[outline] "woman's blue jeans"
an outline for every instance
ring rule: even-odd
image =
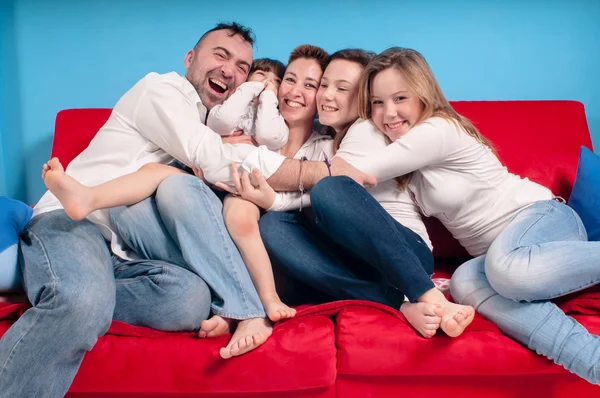
[[[452,277],[451,292],[457,302],[475,307],[477,311],[496,324],[504,333],[576,374],[593,383],[600,384],[600,337],[592,335],[581,325],[548,300],[574,292],[599,283],[600,279],[600,242],[588,242],[584,226],[575,211],[566,205],[553,200],[538,202],[520,211],[502,233],[494,241],[486,254],[473,259],[460,266]]]
[[[394,220],[366,190],[348,177],[327,177],[314,186],[311,192],[311,200],[314,222],[305,212],[273,212],[265,214],[259,222],[262,238],[275,268],[279,268],[295,279],[335,299],[361,299],[385,304],[398,309],[406,295],[411,302],[435,286],[429,277],[433,272],[433,257],[430,249],[418,235]]]

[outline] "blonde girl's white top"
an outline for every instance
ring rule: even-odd
[[[500,162],[492,150],[464,131],[457,123],[444,118],[432,117],[412,128],[408,133],[375,154],[357,161],[353,164],[361,170],[375,177],[381,182],[415,171],[408,188],[414,193],[414,198],[424,215],[437,217],[472,256],[477,256],[485,253],[493,241],[519,210],[537,201],[551,199],[554,195],[546,187],[511,173]]]

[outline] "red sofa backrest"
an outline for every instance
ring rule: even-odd
[[[575,178],[580,146],[592,147],[583,105],[574,101],[461,101],[451,103],[459,113],[469,118],[473,123],[494,145],[500,158],[510,171],[549,187],[556,195],[568,197]],[[65,166],[85,148],[110,115],[112,109],[70,109],[61,111],[57,115],[52,155],[58,157]],[[435,220],[427,219],[426,223],[434,246],[434,252],[437,258],[451,258],[466,255],[466,253],[442,226]]]
[[[72,160],[88,146],[90,142],[99,130],[107,121],[112,111],[110,108],[82,108],[78,109],[68,109],[59,111],[56,118],[55,125],[55,130],[51,157],[58,157],[65,168]]]

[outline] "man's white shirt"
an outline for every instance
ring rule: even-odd
[[[167,164],[176,159],[188,166],[202,167],[206,179],[213,183],[218,181],[231,182],[230,162],[242,163],[246,158],[246,168],[259,168],[265,177],[269,178],[281,164],[281,160],[267,155],[270,151],[264,146],[256,148],[249,145],[237,146],[222,143],[222,138],[205,125],[207,111],[194,87],[186,78],[173,72],[165,74],[149,73],[124,94],[114,107],[109,119],[92,140],[87,148],[72,161],[65,172],[84,185],[94,186],[135,171],[145,164],[153,162]],[[110,221],[109,210],[105,209],[93,213],[87,218],[98,226],[106,239],[111,242],[113,253],[127,259],[136,258],[135,254],[127,249]],[[34,209],[34,217],[42,213],[62,208],[57,198],[49,190],[42,197]]]

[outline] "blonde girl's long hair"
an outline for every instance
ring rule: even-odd
[[[457,113],[452,107],[442,91],[431,69],[423,56],[415,50],[397,47],[391,47],[373,58],[366,67],[362,75],[359,90],[358,104],[360,118],[370,119],[372,115],[371,98],[371,85],[374,78],[379,72],[392,68],[398,70],[406,80],[410,89],[420,100],[423,105],[423,114],[417,124],[431,117],[441,117],[449,120],[465,131],[469,135],[473,137],[483,145],[488,147],[495,152],[492,143],[478,131],[476,127],[465,117]],[[406,189],[412,175],[410,173],[397,178],[400,189]]]

